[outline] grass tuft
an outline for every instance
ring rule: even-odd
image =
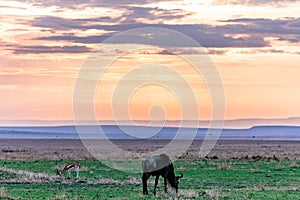
[[[290,168],[299,168],[299,166],[296,162],[292,162],[290,165]]]
[[[232,170],[233,169],[231,164],[227,163],[223,163],[219,166],[219,170],[223,171],[228,170]]]
[[[5,200],[13,199],[7,192],[5,188],[0,188],[0,199],[4,199],[2,200],[7,199]]]
[[[214,189],[209,189],[205,191],[205,193],[208,198],[218,200],[221,196],[220,192],[218,190]]]
[[[198,198],[199,196],[199,194],[195,191],[191,189],[181,189],[183,190],[179,190],[178,195],[180,198],[181,200],[181,198],[185,199],[189,199]]]

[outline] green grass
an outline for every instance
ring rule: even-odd
[[[148,186],[150,195],[146,197],[142,195],[141,177],[141,173],[131,174],[112,169],[95,160],[87,160],[79,161],[81,166],[80,179],[63,180],[55,176],[55,168],[64,166],[68,161],[38,160],[21,161],[9,160],[1,160],[0,165],[0,199],[158,199],[167,199],[163,194],[163,180],[160,179],[157,191],[158,197],[152,195],[154,177],[152,177]],[[201,199],[299,199],[300,193],[300,164],[294,161],[271,159],[234,159],[228,160],[209,159],[205,160],[179,160],[174,163],[176,172],[182,171],[184,175],[179,186],[179,197],[183,199],[190,199],[194,198]]]

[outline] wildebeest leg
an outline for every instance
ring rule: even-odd
[[[148,178],[149,180],[150,175],[146,173],[143,173],[142,179],[143,189],[143,193],[144,195],[148,195],[147,182]]]
[[[158,183],[159,175],[157,175],[155,180],[155,184],[153,192],[155,196],[156,194],[156,188]]]
[[[164,185],[165,193],[167,193],[167,180],[168,179],[164,178]]]

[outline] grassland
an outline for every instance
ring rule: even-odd
[[[94,159],[85,149],[79,140],[1,140],[0,145],[0,199],[104,199],[173,199],[174,195],[163,193],[163,180],[160,179],[156,198],[152,193],[155,178],[151,177],[148,188],[151,195],[142,196],[141,172],[133,173],[127,173],[109,168],[100,161]],[[300,141],[219,141],[215,147],[205,159],[197,157],[201,141],[195,141],[187,152],[174,162],[176,173],[183,172],[184,176],[180,182],[178,199],[300,199]],[[137,141],[114,141],[117,145],[127,151],[131,151],[135,153],[152,151],[164,146],[169,141],[148,141]],[[55,174],[55,169],[61,168],[70,161],[78,161],[81,166],[80,176],[78,180],[74,180],[75,172],[72,179],[61,179]]]
[[[254,157],[253,158],[235,159],[207,159],[195,160],[185,159],[177,160],[174,164],[177,172],[182,171],[185,177],[181,180],[178,198],[181,199],[298,199],[300,195],[300,162],[285,159]],[[173,198],[172,194],[167,195],[163,194],[163,180],[159,181],[158,194],[156,197],[151,194],[147,198],[141,194],[142,187],[139,173],[130,174],[109,168],[96,160],[88,159],[78,161],[81,166],[80,178],[77,180],[73,179],[61,179],[55,175],[55,169],[64,165],[68,161],[58,160],[30,160],[26,161],[16,160],[4,160],[0,161],[0,194],[2,199],[160,199]],[[149,185],[149,191],[152,191],[153,185],[153,177]]]

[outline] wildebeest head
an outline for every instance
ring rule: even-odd
[[[171,187],[175,189],[176,193],[178,193],[178,191],[179,179],[183,177],[183,176],[182,172],[180,176],[175,176],[175,178],[167,181],[169,182],[169,183]]]

